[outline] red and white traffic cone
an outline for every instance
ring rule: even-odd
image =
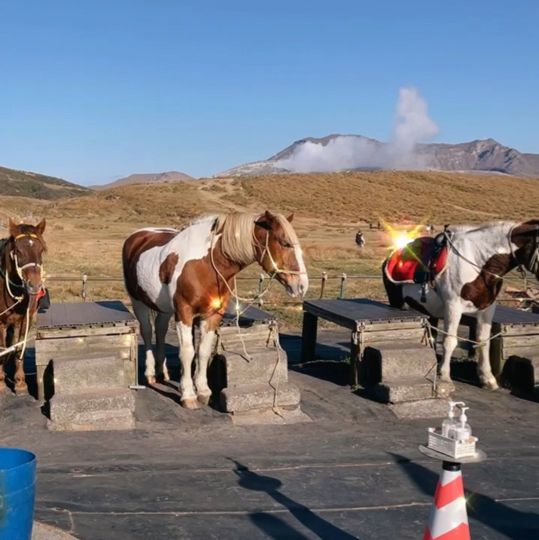
[[[425,530],[423,540],[470,540],[470,536],[460,463],[451,463],[443,461],[443,470],[438,483],[435,494],[428,525]]]

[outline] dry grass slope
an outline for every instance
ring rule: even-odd
[[[50,201],[16,197],[0,197],[0,220],[11,216],[36,220],[45,216],[50,223],[46,234],[49,245],[46,269],[53,274],[88,274],[92,276],[121,276],[121,243],[132,230],[146,226],[165,226],[180,227],[197,215],[231,211],[261,211],[268,208],[284,213],[295,213],[294,224],[303,246],[312,282],[311,298],[319,293],[319,277],[324,270],[332,276],[365,274],[379,275],[380,264],[387,252],[387,236],[382,232],[368,229],[368,223],[380,220],[391,223],[432,223],[436,225],[484,222],[499,219],[516,219],[537,218],[537,201],[539,197],[539,180],[500,176],[423,172],[383,172],[274,175],[266,177],[214,179],[154,185],[129,185],[92,193],[83,197]],[[382,296],[381,279],[367,281],[349,281],[347,295]],[[123,284],[119,281],[99,285],[91,284],[90,298],[124,298]],[[80,292],[80,283],[54,283],[50,284],[56,298],[74,299]],[[359,226],[366,232],[367,246],[361,252],[355,247],[354,236]],[[275,284],[268,301],[283,301],[282,290]],[[326,290],[329,295],[337,295],[339,279],[328,282]],[[257,283],[242,282],[243,294],[256,293]],[[261,270],[254,265],[241,274],[257,278]],[[283,316],[296,322],[301,313],[297,311],[287,311]]]
[[[74,184],[61,179],[40,174],[25,171],[21,171],[0,167],[0,195],[29,197],[50,200],[68,197],[78,197],[91,192],[89,189]]]

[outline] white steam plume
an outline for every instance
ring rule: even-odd
[[[325,144],[307,141],[297,147],[292,155],[273,163],[277,167],[296,172],[319,172],[361,168],[377,168],[422,169],[428,167],[426,156],[416,153],[416,143],[428,141],[438,133],[438,128],[434,121],[428,116],[427,103],[414,88],[401,88],[399,92],[392,138],[390,142],[385,144],[365,137],[349,136],[339,136],[331,139]]]

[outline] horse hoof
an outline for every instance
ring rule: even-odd
[[[15,392],[15,394],[19,396],[26,395],[28,394],[28,388],[26,384],[24,383],[19,383],[21,384],[16,384],[14,388]]]
[[[483,382],[482,386],[486,389],[492,391],[496,390],[499,388],[496,380],[494,379],[490,379],[488,380]]]
[[[199,395],[198,394],[197,399],[202,405],[207,406],[209,403],[211,396],[211,394],[206,394],[208,395]]]
[[[182,399],[180,402],[181,406],[187,409],[195,410],[196,409],[200,408],[199,402],[198,402],[196,398],[188,398],[186,399]]]
[[[156,383],[156,379],[155,376],[146,376],[146,381],[148,385],[154,385]]]
[[[443,380],[439,379],[437,385],[436,394],[437,392],[437,397],[449,397],[451,393],[455,391],[455,387],[453,382],[449,379],[450,380]]]

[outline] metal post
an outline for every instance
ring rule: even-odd
[[[340,291],[339,295],[339,299],[345,298],[344,297],[346,287],[346,283],[347,277],[346,273],[342,273],[341,278]]]
[[[322,299],[324,295],[325,287],[327,280],[327,272],[323,271],[325,272],[322,273],[321,280],[320,299]]]
[[[83,274],[82,279],[82,289],[81,294],[83,301],[86,301],[87,297],[87,286],[88,276],[87,274]]]

